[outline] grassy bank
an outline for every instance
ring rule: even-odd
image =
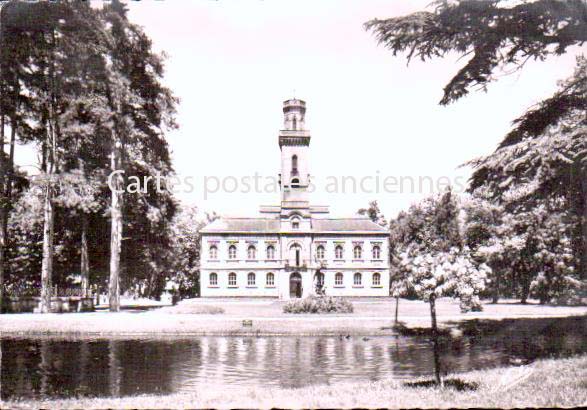
[[[392,299],[353,301],[354,312],[350,314],[285,314],[282,310],[284,302],[268,300],[208,300],[200,299],[184,301],[178,306],[161,308],[148,311],[135,310],[111,313],[105,311],[90,313],[46,314],[12,314],[0,315],[0,327],[3,335],[95,335],[99,336],[220,335],[337,335],[343,334],[360,335],[392,335],[393,315],[395,303]],[[543,306],[535,304],[524,305],[508,303],[495,304],[485,304],[483,312],[460,313],[458,303],[450,299],[443,299],[437,303],[439,325],[444,326],[468,319],[495,320],[511,318],[565,317],[587,314],[587,307],[565,307]],[[419,301],[401,300],[400,305],[400,320],[410,327],[430,327],[429,306]],[[245,319],[252,320],[252,327],[242,327]]]
[[[477,390],[460,392],[452,388],[406,388],[402,382],[392,380],[386,381],[304,387],[299,389],[261,388],[224,388],[215,385],[200,389],[197,394],[160,396],[138,396],[119,399],[113,398],[83,398],[59,400],[21,402],[17,401],[5,402],[3,407],[19,409],[54,408],[236,408],[372,408],[377,407],[408,408],[487,407],[491,408],[534,407],[578,407],[587,405],[587,356],[556,360],[552,359],[538,361],[528,366],[512,367],[475,371],[453,376],[479,386]]]

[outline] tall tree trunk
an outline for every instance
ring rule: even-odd
[[[492,302],[493,304],[497,304],[499,299],[499,294],[501,278],[501,272],[498,267],[496,270],[494,283],[493,286],[493,293]]]
[[[81,281],[82,295],[86,298],[90,296],[89,287],[89,263],[88,248],[87,237],[88,221],[88,217],[86,213],[82,212],[81,219],[82,228],[81,237],[81,247],[80,251],[81,255],[80,267],[81,277]]]
[[[113,183],[111,194],[111,230],[110,253],[110,267],[109,290],[109,299],[110,311],[117,312],[120,310],[120,291],[119,287],[120,279],[120,262],[123,224],[122,215],[122,202],[123,198],[121,192],[123,183],[121,174],[115,174],[112,181]],[[118,170],[118,161],[119,157],[118,148],[118,143],[116,143],[112,154],[112,171]]]
[[[4,299],[4,282],[6,259],[6,249],[8,241],[8,221],[12,198],[12,184],[14,173],[14,158],[16,134],[16,130],[17,126],[14,117],[11,121],[11,134],[9,148],[9,152],[7,160],[4,159],[4,134],[5,116],[2,115],[0,121],[0,138],[1,142],[0,163],[0,175],[1,179],[0,186],[1,193],[0,206],[0,313],[3,313]]]
[[[435,379],[437,384],[442,386],[441,375],[440,377],[441,372],[440,355],[439,347],[438,332],[437,324],[436,309],[435,303],[436,295],[431,295],[429,300],[431,316],[432,331],[433,345],[434,363]]]
[[[51,312],[52,282],[54,226],[54,206],[52,202],[52,191],[51,182],[49,179],[46,183],[44,205],[43,247],[42,265],[41,274],[41,300],[40,309],[41,313],[47,313]]]
[[[5,183],[6,167],[4,155],[5,129],[5,116],[3,113],[0,117],[0,196],[1,194],[0,203],[0,224],[4,227],[4,220],[6,219],[4,202],[6,198],[4,197],[5,189],[4,190]],[[0,228],[0,315],[3,311],[4,301],[4,283],[5,251],[7,242],[6,231]]]
[[[583,167],[581,174],[581,183],[582,215],[580,216],[581,226],[582,232],[580,245],[579,266],[579,277],[583,280],[587,280],[587,168]]]
[[[398,319],[399,305],[399,295],[396,296],[395,313],[395,325],[399,324],[398,323]]]

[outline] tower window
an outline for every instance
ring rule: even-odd
[[[298,178],[293,178],[291,181],[291,187],[294,188],[299,188],[300,184],[299,186],[300,183]]]
[[[297,119],[294,115],[293,120],[293,130],[297,130]]]
[[[299,225],[300,223],[298,218],[292,218],[291,223],[292,229],[296,230],[299,229]]]
[[[293,175],[296,175],[298,171],[298,159],[297,155],[293,155],[291,160],[292,172]]]

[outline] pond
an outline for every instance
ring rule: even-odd
[[[235,386],[258,386],[299,387],[312,384],[333,384],[341,382],[374,381],[389,378],[406,379],[432,374],[433,353],[429,339],[423,336],[410,336],[358,337],[200,337],[139,339],[71,338],[27,338],[5,337],[1,339],[1,399],[83,396],[124,396],[140,394],[164,394],[190,392],[209,386],[228,388]],[[461,326],[465,335],[460,338],[444,338],[441,344],[443,372],[458,372],[507,365],[512,361],[530,361],[543,357],[561,357],[587,352],[587,317],[580,318],[511,320],[498,322],[471,321]]]

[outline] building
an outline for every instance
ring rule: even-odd
[[[366,218],[329,218],[329,207],[311,205],[309,196],[310,172],[309,162],[310,132],[305,129],[306,103],[298,98],[283,102],[284,129],[279,132],[279,145],[281,152],[281,172],[279,180],[281,191],[281,204],[274,206],[261,206],[259,218],[225,218],[217,219],[202,230],[201,277],[201,297],[272,297],[282,299],[305,297],[314,293],[324,293],[331,296],[389,296],[389,282],[388,233],[386,229]]]

